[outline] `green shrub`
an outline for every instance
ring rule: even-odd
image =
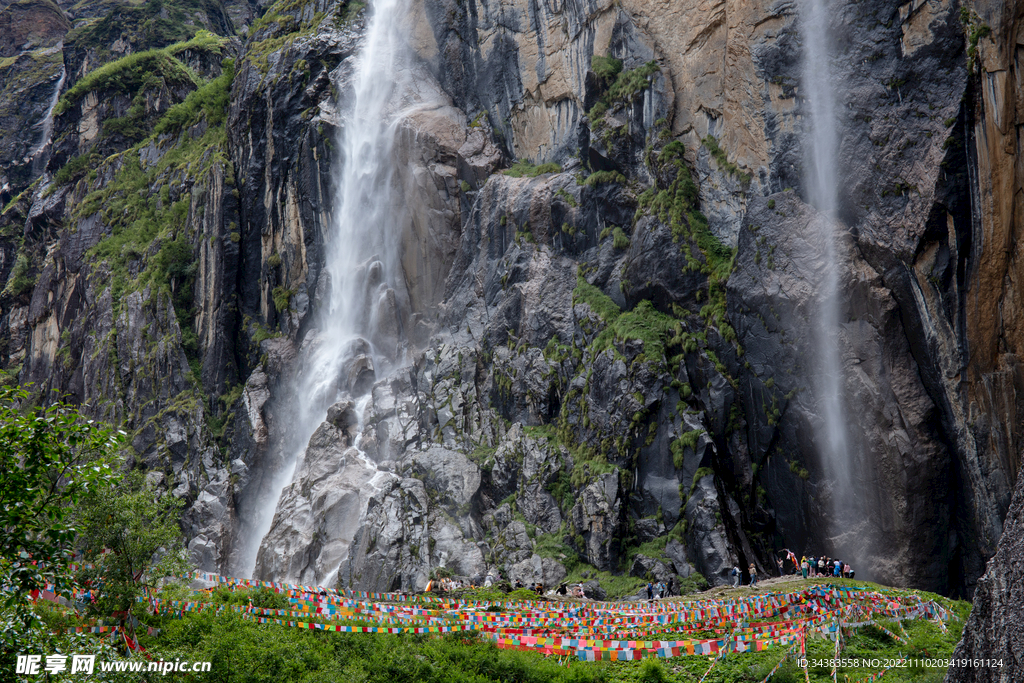
[[[288,308],[290,300],[294,293],[291,289],[287,289],[282,286],[275,286],[272,291],[272,298],[276,309],[279,313],[282,312]]]
[[[650,300],[642,300],[632,310],[623,312],[602,331],[594,341],[594,352],[599,353],[611,346],[612,342],[633,339],[641,341],[644,349],[643,356],[652,362],[659,363],[665,361],[665,348],[671,342],[679,328],[679,322],[670,316],[656,310]]]
[[[204,52],[218,55],[222,54],[222,48],[228,43],[229,39],[212,33],[204,29],[199,29],[192,38],[168,46],[165,50],[170,56],[176,56],[185,51],[191,51]]]
[[[604,183],[617,183],[624,184],[628,181],[623,174],[617,171],[598,171],[591,174],[586,180],[585,185],[592,187]]]
[[[37,278],[31,274],[31,265],[27,256],[24,252],[19,252],[16,259],[15,264],[10,273],[7,283],[3,291],[3,295],[11,297],[16,297],[30,290],[34,287]]]
[[[719,168],[728,173],[735,176],[745,183],[749,182],[752,178],[751,174],[743,171],[734,163],[728,160],[728,154],[719,146],[718,141],[715,137],[708,135],[701,142],[709,151],[718,164]]]
[[[700,592],[709,589],[709,584],[706,578],[701,573],[694,573],[687,577],[679,580],[679,590],[681,595],[683,595]]]
[[[154,132],[158,134],[175,133],[197,123],[204,113],[209,126],[219,126],[226,118],[230,97],[230,90],[234,75],[234,64],[232,60],[225,60],[222,74],[189,94],[183,101],[170,108],[156,125]]]
[[[113,89],[125,92],[132,92],[159,79],[170,85],[187,84],[198,85],[192,73],[179,61],[164,50],[147,50],[132,54],[104,65],[88,73],[66,92],[59,100],[54,110],[54,116],[59,116],[65,112],[87,93],[105,89]]]
[[[788,467],[791,472],[803,480],[808,480],[810,475],[809,471],[801,466],[800,464],[794,461],[788,461]]]
[[[561,533],[543,534],[537,536],[533,552],[541,557],[555,559],[561,562],[568,567],[574,566],[579,560],[577,554],[572,548],[565,544]]]
[[[701,479],[707,476],[714,476],[714,469],[707,467],[700,467],[694,474],[690,491],[691,496]]]
[[[621,60],[608,56],[593,55],[591,63],[591,70],[607,84],[612,82],[621,71],[623,64]]]
[[[619,73],[615,81],[609,89],[608,96],[612,101],[631,101],[639,93],[649,87],[651,76],[661,70],[656,61],[652,61],[639,68]]]
[[[73,157],[58,170],[53,179],[55,185],[62,185],[76,178],[88,169],[91,165],[99,160],[99,156],[95,152],[91,151],[90,152]]]
[[[578,204],[574,196],[570,195],[564,188],[558,188],[555,192],[555,196],[561,199],[571,207],[576,208]]]
[[[613,239],[613,245],[616,249],[625,250],[630,246],[630,239],[623,231],[621,227],[615,226],[612,231]]]
[[[602,100],[599,100],[590,110],[587,115],[588,120],[592,123],[596,123],[605,114],[608,109],[608,104]]]
[[[343,22],[346,24],[350,23],[355,20],[366,7],[366,3],[362,0],[348,0],[343,18]]]
[[[685,152],[685,148],[682,142],[678,140],[673,140],[673,141],[665,145],[660,154],[660,162],[665,163],[671,161],[676,161],[681,162]]]
[[[673,455],[673,461],[676,468],[682,468],[684,463],[685,453],[685,449],[689,449],[695,451],[699,438],[706,431],[702,429],[697,429],[686,432],[671,443],[670,448]]]
[[[594,56],[592,60],[592,69],[600,78],[604,86],[611,84],[586,115],[592,126],[597,124],[612,104],[616,102],[628,103],[639,93],[648,88],[650,83],[650,76],[661,70],[655,61],[650,62],[639,68],[622,72],[622,61],[609,57]]]
[[[161,242],[159,249],[152,259],[151,265],[155,270],[152,275],[157,281],[168,282],[172,279],[187,277],[195,262],[191,242],[183,235],[179,235],[176,239]]]
[[[637,681],[641,683],[662,683],[670,679],[661,662],[655,658],[647,658],[642,661]]]
[[[617,319],[621,313],[619,306],[609,297],[596,287],[588,283],[582,275],[577,275],[577,285],[573,292],[573,303],[587,303],[593,311],[606,323],[610,323]]]

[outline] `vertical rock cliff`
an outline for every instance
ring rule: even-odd
[[[958,660],[986,660],[985,666],[951,666],[945,680],[949,683],[992,681],[1007,683],[1021,679],[1022,646],[1021,607],[1024,602],[1024,574],[1021,570],[1020,558],[1024,555],[1024,487],[1018,482],[996,555],[991,559],[975,590],[971,614],[963,632],[963,637],[953,655]]]
[[[836,481],[818,454],[821,407],[810,389],[821,367],[810,340],[821,268],[820,217],[806,201],[799,3],[581,1],[544,3],[419,0],[399,22],[413,52],[414,89],[396,119],[395,180],[406,208],[397,239],[404,287],[404,362],[388,373],[365,366],[317,428],[279,502],[271,481],[287,466],[293,377],[320,332],[340,154],[339,143],[370,8],[354,0],[207,3],[149,0],[161,19],[132,5],[61,6],[23,0],[0,11],[4,206],[0,222],[0,357],[5,381],[30,384],[39,400],[65,395],[132,433],[132,462],[187,502],[183,521],[193,558],[203,569],[237,573],[262,544],[256,572],[265,577],[377,589],[417,589],[438,569],[476,578],[491,573],[549,584],[604,573],[725,580],[732,565],[770,567],[775,549],[848,554],[860,576],[952,593],[970,593],[996,550],[1021,465],[1016,234],[1018,225],[1017,42],[1019,9],[1014,3],[838,2],[830,27],[841,110],[839,335],[860,513],[837,538],[829,524]],[[255,521],[273,509],[275,532],[263,539]]]

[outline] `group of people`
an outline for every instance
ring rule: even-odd
[[[542,582],[526,583],[518,578],[514,579],[511,584],[505,582],[499,574],[488,573],[481,583],[479,577],[472,579],[444,577],[428,581],[425,592],[444,592],[457,591],[465,589],[475,589],[480,585],[485,588],[498,588],[506,592],[519,589],[527,589],[535,592],[539,595],[543,595],[546,589]],[[570,585],[563,582],[555,592],[560,595],[569,595],[573,597],[584,597],[583,584]]]
[[[750,578],[749,586],[757,586],[757,569],[755,563],[750,563],[748,570]],[[733,587],[738,588],[741,578],[741,573],[738,566],[734,566],[731,571],[731,575],[733,579]]]
[[[576,598],[585,598],[585,593],[582,583],[578,583],[574,584],[562,583],[556,591],[556,594]]]
[[[544,585],[540,582],[536,582],[529,586],[519,579],[516,579],[513,584],[513,589],[516,590],[525,588],[533,591],[541,595],[544,593]]]
[[[647,596],[648,600],[660,599],[679,594],[679,586],[676,581],[675,577],[670,577],[668,584],[664,582],[648,582],[646,588]]]
[[[825,556],[808,558],[803,556],[800,563],[800,569],[803,578],[814,577],[823,577],[830,576],[836,578],[855,578],[855,572],[851,566],[843,561]]]
[[[784,556],[776,559],[779,575],[796,574],[798,570],[804,579],[822,577],[847,578],[851,579],[855,578],[855,572],[851,566],[843,561],[825,556],[811,557],[803,556],[798,563],[794,553],[788,550],[782,550]],[[756,564],[751,563],[748,568],[750,579],[748,586],[757,586],[758,576]],[[738,587],[741,579],[741,573],[738,566],[734,566],[731,573],[733,580],[733,588]],[[785,566],[788,560],[790,567]]]
[[[776,559],[780,575],[785,574],[785,562],[789,561],[791,565],[791,574],[795,574],[799,571],[804,579],[817,577],[854,578],[855,572],[849,564],[837,559],[825,556],[813,557],[802,556],[798,563],[795,553],[785,548],[782,553],[785,557]]]
[[[477,587],[469,582],[454,578],[441,577],[441,579],[428,581],[425,592],[446,592],[458,590],[465,588],[473,588]]]

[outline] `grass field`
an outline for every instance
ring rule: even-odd
[[[191,596],[180,589],[166,594],[165,599],[198,598],[223,609],[181,613],[180,617],[163,614],[140,614],[139,642],[154,659],[212,662],[209,674],[171,673],[176,680],[246,683],[281,681],[407,682],[585,682],[680,681],[713,683],[756,682],[764,680],[787,655],[788,646],[758,652],[730,653],[722,658],[697,655],[623,662],[582,662],[571,656],[543,655],[537,652],[500,649],[477,632],[423,635],[402,635],[335,633],[302,629],[276,624],[259,624],[230,608],[242,609],[249,604],[264,608],[292,608],[285,596],[265,590],[222,590]],[[911,665],[887,669],[883,680],[892,682],[937,683],[944,678],[945,668],[916,665],[917,661],[950,658],[970,609],[971,604],[917,591],[892,589],[864,582],[837,580],[830,584],[867,587],[893,597],[916,595],[934,601],[956,615],[943,629],[935,621],[913,620],[900,625],[894,620],[878,619],[878,625],[853,629],[845,638],[841,656],[853,665],[838,669],[838,681],[860,681],[884,669],[889,660],[908,660]],[[756,595],[798,592],[825,581],[778,579],[762,583],[758,590],[719,588],[673,600],[692,606],[753,599]],[[831,681],[831,666],[813,661],[833,659],[835,641],[812,637],[807,642],[807,681]],[[62,608],[42,603],[37,607],[53,633],[81,622]],[[805,674],[791,655],[770,679],[779,683],[805,681]],[[663,640],[722,637],[712,631],[652,635]],[[164,680],[160,674],[143,673],[108,680]],[[58,650],[68,635],[50,635],[50,646]],[[368,625],[373,619],[349,618],[339,623]],[[890,634],[905,637],[906,643],[897,642]],[[136,652],[122,657],[141,658]],[[146,628],[159,629],[149,636]],[[551,607],[565,607],[566,600]]]

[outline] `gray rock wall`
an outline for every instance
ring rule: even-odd
[[[1008,683],[1019,680],[1024,673],[1024,629],[1021,610],[1024,605],[1024,573],[1020,561],[1024,554],[1024,476],[1018,481],[996,554],[989,562],[984,575],[979,579],[974,595],[971,614],[964,629],[963,636],[953,655],[955,659],[984,660],[1001,660],[1001,666],[951,666],[945,679],[946,683],[973,683],[989,682]]]

